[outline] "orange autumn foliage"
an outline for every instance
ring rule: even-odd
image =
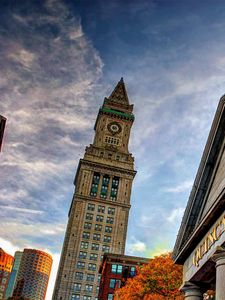
[[[182,267],[174,264],[170,253],[158,256],[151,260],[148,265],[143,266],[139,269],[137,274],[134,278],[128,279],[125,286],[117,290],[115,294],[115,299],[118,300],[169,300],[179,300],[183,299],[182,293],[178,290],[182,282]]]

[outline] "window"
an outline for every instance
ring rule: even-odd
[[[111,242],[111,236],[104,236],[103,242]]]
[[[102,181],[102,185],[100,194],[100,198],[106,199],[107,195],[108,188],[109,184],[110,178],[108,175],[104,175]]]
[[[98,212],[100,213],[104,213],[105,211],[105,206],[99,205],[98,206]]]
[[[88,270],[95,271],[96,271],[96,264],[90,263],[88,265]]]
[[[136,268],[135,267],[131,267],[130,270],[130,276],[133,277],[136,275]]]
[[[99,234],[94,233],[93,236],[93,240],[95,240],[100,241],[101,237],[101,235]]]
[[[76,294],[73,294],[71,298],[71,300],[80,300],[80,295]]]
[[[92,292],[93,290],[93,285],[86,284],[85,287],[85,291],[88,292]]]
[[[108,210],[108,214],[114,215],[115,213],[115,208],[113,208],[109,207]]]
[[[87,252],[80,251],[79,254],[79,258],[84,259],[86,259],[87,255]]]
[[[96,224],[95,225],[95,230],[97,231],[101,231],[102,229],[102,225]]]
[[[106,222],[106,223],[113,224],[114,220],[115,219],[111,217],[107,217]]]
[[[115,274],[122,274],[122,265],[112,264],[111,268],[111,272]]]
[[[98,255],[94,253],[91,253],[90,256],[90,260],[92,260],[97,261]]]
[[[117,197],[118,188],[119,182],[119,177],[114,176],[112,180],[112,184],[110,194],[110,199],[113,201],[115,201]]]
[[[92,223],[89,223],[85,222],[84,225],[84,229],[91,229],[92,225]]]
[[[93,220],[93,214],[89,213],[86,213],[86,220]]]
[[[103,252],[107,252],[108,254],[110,247],[105,245],[104,245],[103,244],[102,249]]]
[[[87,242],[83,242],[82,240],[81,245],[81,249],[88,249],[89,243]]]
[[[98,281],[99,283],[101,279],[101,275],[98,275]]]
[[[105,137],[105,142],[109,144],[115,145],[119,145],[119,139],[117,138],[112,137],[108,136]]]
[[[86,280],[92,282],[94,281],[95,275],[93,274],[87,274],[87,276]]]
[[[113,300],[113,294],[109,293],[107,299],[108,300]]]
[[[87,210],[94,211],[95,209],[95,205],[90,203],[88,203],[87,208]]]
[[[100,174],[95,172],[93,177],[92,182],[90,194],[90,196],[96,197],[98,189],[99,182],[100,178]]]
[[[100,215],[97,215],[96,217],[96,221],[99,222],[103,222],[104,216]]]
[[[115,288],[120,288],[121,282],[120,280],[114,279],[110,279],[110,282],[109,287],[114,289]]]
[[[74,291],[81,291],[81,284],[79,283],[75,283],[74,286]]]
[[[85,267],[85,263],[80,261],[78,261],[77,264],[77,268],[80,269],[84,269]]]
[[[110,226],[106,226],[105,228],[105,232],[110,233],[112,232],[112,227]]]
[[[92,242],[92,246],[91,249],[94,250],[99,250],[99,244],[93,243]]]
[[[91,296],[84,295],[83,298],[83,300],[91,300]]]
[[[82,280],[83,280],[83,273],[81,272],[76,272],[75,275],[75,279]]]
[[[87,239],[91,238],[90,237],[90,233],[88,232],[83,232],[82,238]]]

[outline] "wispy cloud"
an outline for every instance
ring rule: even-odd
[[[181,183],[176,186],[167,188],[166,191],[166,192],[173,193],[181,193],[185,191],[190,190],[193,184],[193,181],[192,181],[186,180],[188,181],[185,181]]]
[[[4,210],[4,209],[13,211],[14,212],[18,212],[32,214],[41,214],[45,211],[38,210],[35,210],[23,208],[18,207],[14,206],[12,206],[0,205],[0,208]]]
[[[181,219],[184,213],[184,208],[176,208],[174,209],[170,212],[168,217],[167,218],[168,221],[172,223],[177,222],[178,220],[178,223]]]

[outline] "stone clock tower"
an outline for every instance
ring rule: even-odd
[[[98,299],[98,294],[99,278],[98,271],[102,257],[105,252],[109,252],[119,254],[124,254],[132,184],[136,172],[134,170],[134,160],[128,149],[131,127],[134,121],[133,108],[130,104],[122,77],[111,95],[105,99],[102,107],[100,108],[94,128],[95,134],[93,143],[85,149],[84,158],[80,160],[74,182],[75,186],[75,190],[69,213],[69,218],[59,267],[52,300],[94,300]]]

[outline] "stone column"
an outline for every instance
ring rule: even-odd
[[[224,249],[221,247],[217,247],[216,251],[212,257],[212,259],[216,264],[216,300],[225,300],[225,249]]]
[[[99,180],[97,193],[96,197],[99,198],[100,198],[101,189],[102,185],[103,176],[104,175],[100,174],[100,179]]]
[[[203,294],[200,288],[196,285],[190,282],[185,282],[181,289],[181,290],[184,294],[184,299],[187,300],[202,300],[203,298]]]

